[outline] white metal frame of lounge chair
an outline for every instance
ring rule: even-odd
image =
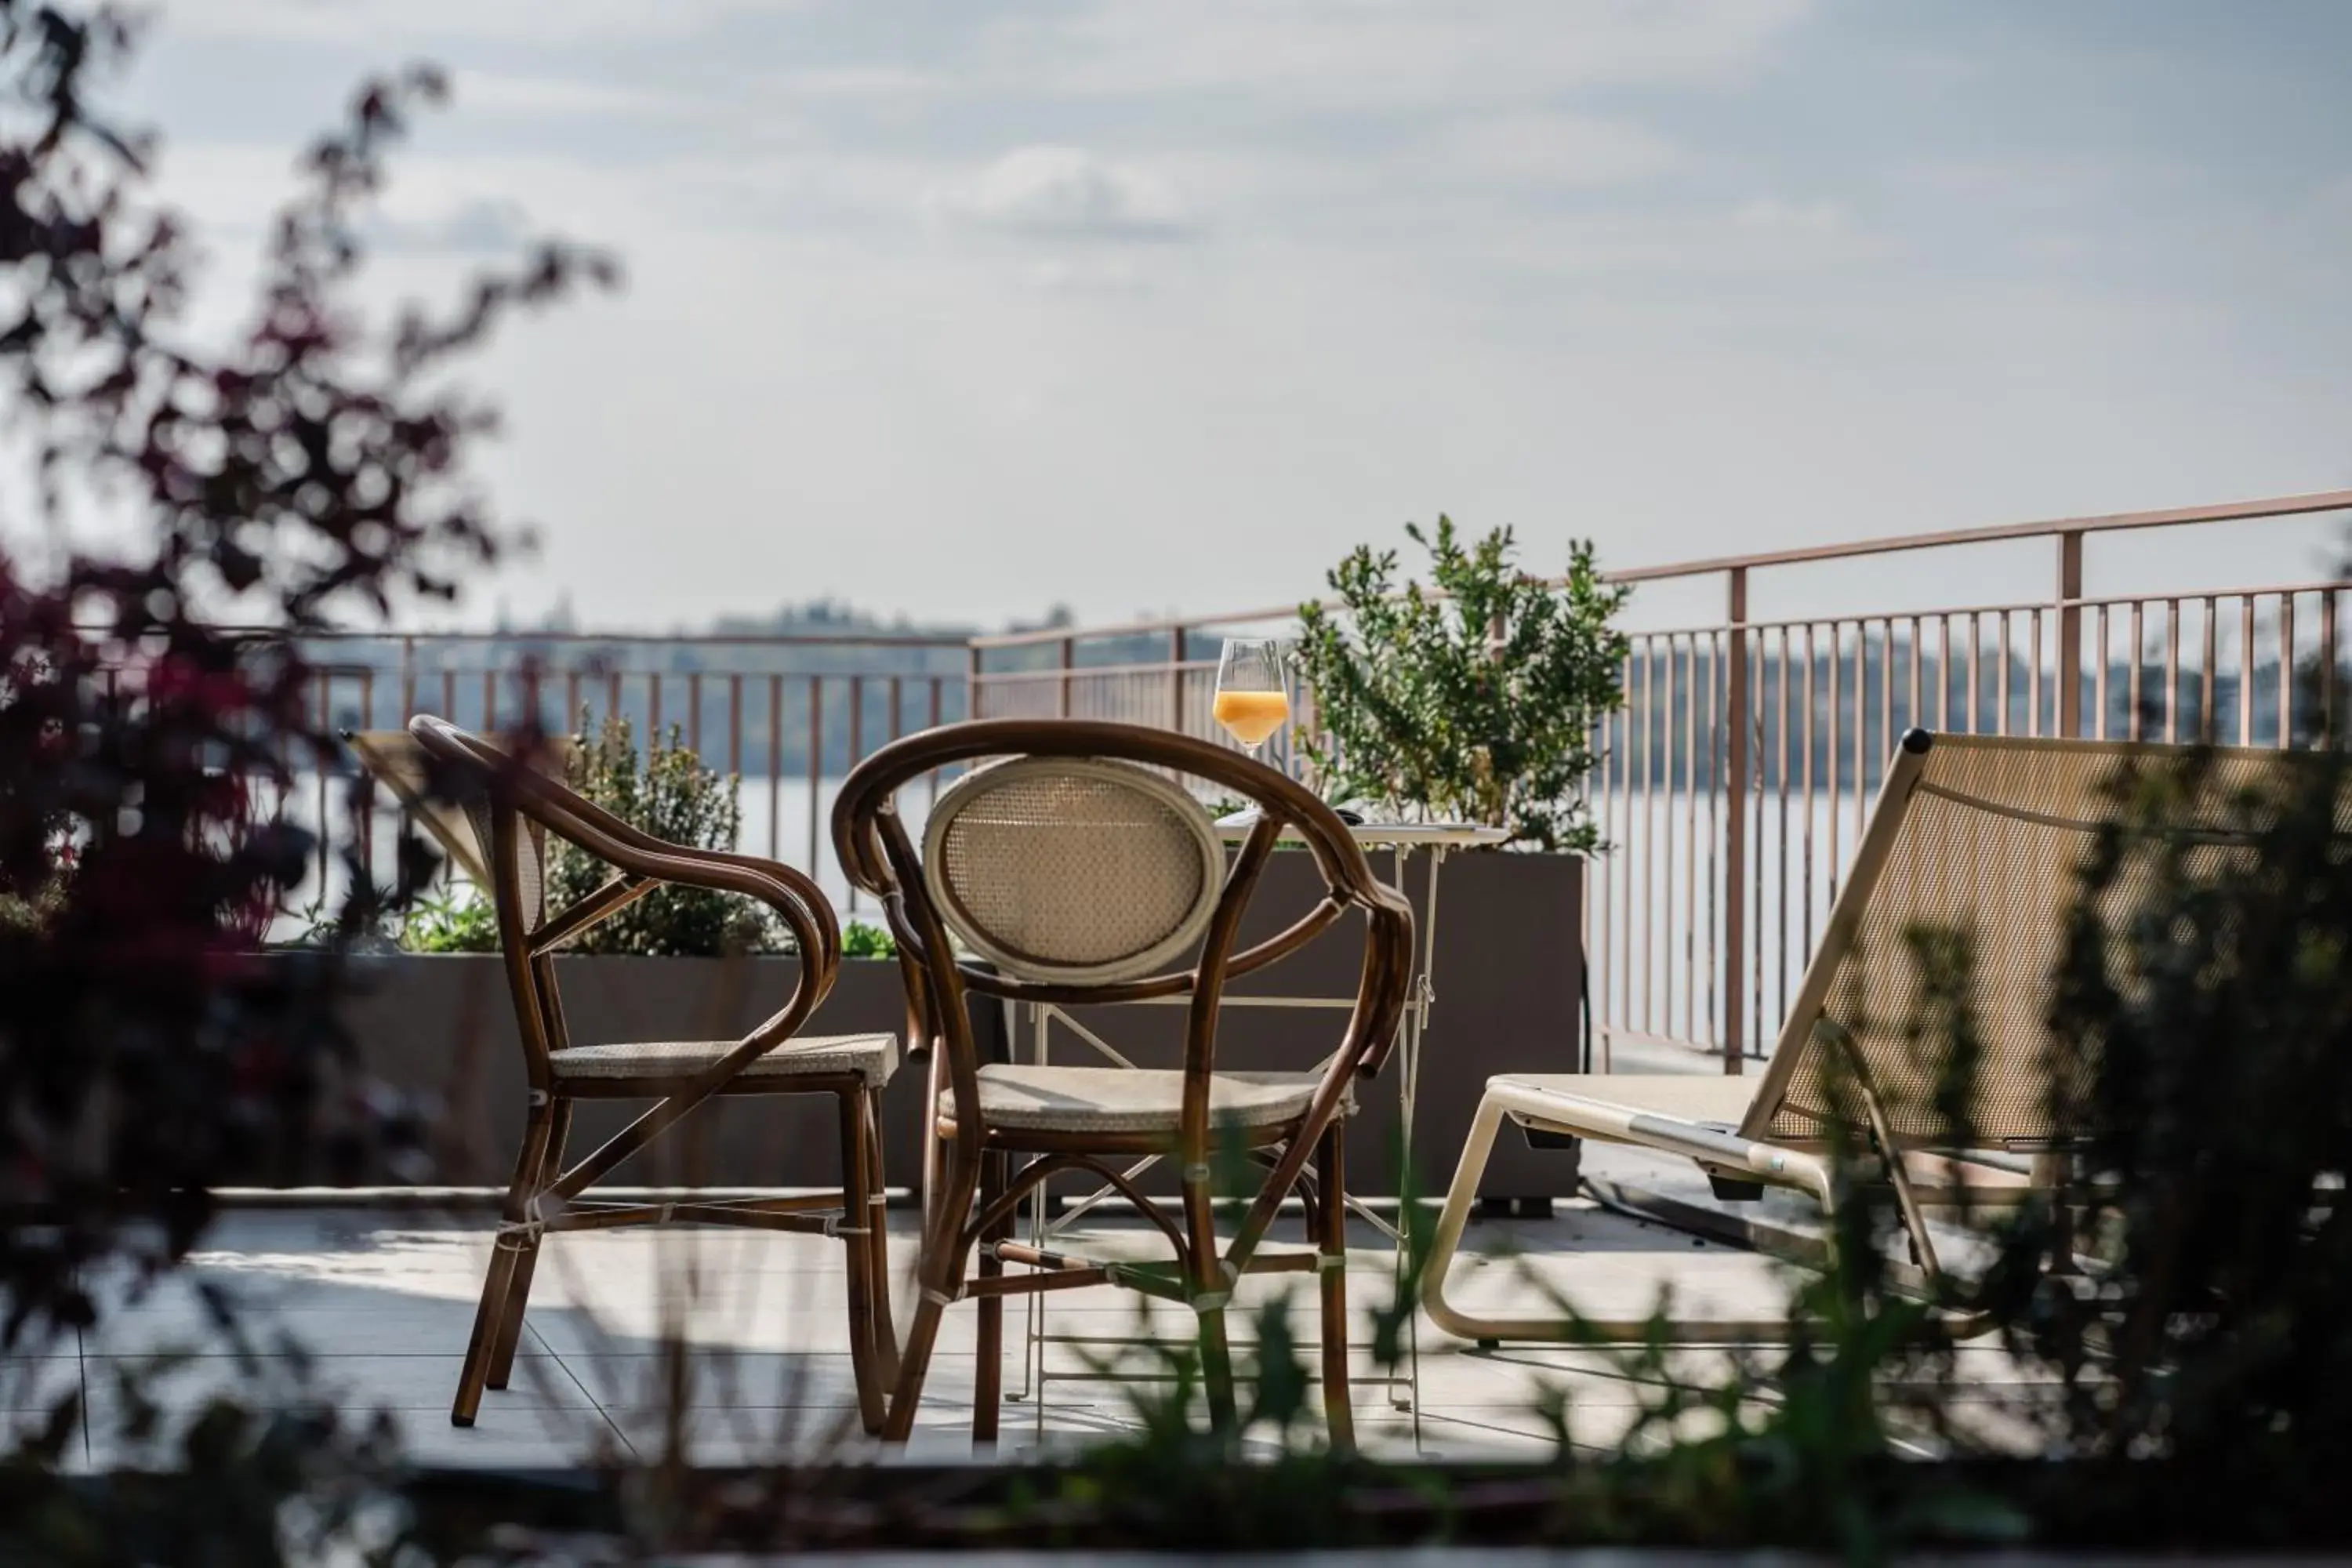
[[[1647,1337],[1652,1321],[1486,1316],[1448,1300],[1452,1267],[1496,1137],[1506,1120],[1533,1130],[1685,1155],[1704,1168],[1724,1198],[1759,1198],[1766,1184],[1808,1192],[1828,1211],[1834,1204],[1830,1134],[1842,1123],[1881,1157],[1924,1281],[1933,1287],[1940,1270],[1925,1216],[1924,1173],[1968,1182],[1971,1201],[2010,1201],[2054,1176],[2066,1130],[2052,1126],[2044,1001],[2082,853],[2105,814],[2100,789],[2121,760],[2177,755],[2187,748],[2137,742],[1931,734],[1916,729],[1904,737],[1888,766],[1874,810],[1761,1079],[1710,1075],[1515,1074],[1490,1078],[1439,1220],[1423,1280],[1423,1305],[1439,1329],[1482,1343]],[[1975,941],[1979,974],[2000,982],[1977,991],[1981,1045],[1969,1141],[1979,1153],[1958,1151],[1935,1100],[1941,1064],[1916,1060],[1899,1026],[1915,981],[1905,930],[1915,922],[1964,926]],[[1702,1320],[1672,1326],[1683,1342],[1731,1343],[1785,1340],[1789,1322]],[[2289,752],[2216,747],[2207,788],[2226,792]],[[1946,1328],[1962,1335],[1983,1325],[1956,1319]],[[2013,1169],[2031,1154],[2031,1175]]]

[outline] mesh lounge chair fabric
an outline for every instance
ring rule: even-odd
[[[657,1079],[692,1076],[721,1059],[740,1043],[734,1040],[604,1044],[568,1047],[550,1052],[549,1062],[558,1079]],[[877,1087],[887,1082],[897,1064],[897,1040],[888,1034],[794,1037],[777,1046],[742,1069],[743,1076],[762,1078],[852,1074]]]

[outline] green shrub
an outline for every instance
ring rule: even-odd
[[[895,940],[887,929],[858,921],[851,921],[844,926],[842,935],[842,951],[845,957],[852,959],[892,959],[898,955]]]
[[[675,725],[640,756],[628,719],[610,715],[592,736],[583,712],[565,781],[589,801],[655,837],[695,848],[734,851],[740,833],[739,780],[706,767]],[[655,956],[713,956],[791,951],[790,937],[767,908],[738,895],[688,887],[662,886],[593,928],[572,949],[581,953]],[[474,889],[462,903],[453,896],[419,904],[403,927],[402,946],[425,953],[496,952],[499,943],[494,910],[485,891]],[[550,909],[562,908],[593,892],[614,874],[608,865],[569,842],[551,840],[547,890]]]
[[[455,890],[418,900],[410,910],[400,931],[399,945],[405,951],[423,953],[468,953],[498,952],[499,940],[494,907],[479,889],[468,889],[462,900]]]
[[[1610,624],[1629,595],[1600,578],[1590,542],[1573,544],[1565,584],[1554,589],[1517,571],[1511,531],[1501,528],[1465,549],[1449,518],[1440,516],[1433,537],[1409,523],[1406,533],[1428,551],[1433,593],[1415,581],[1396,589],[1397,553],[1360,547],[1328,575],[1345,614],[1303,605],[1299,659],[1326,735],[1301,734],[1302,746],[1328,795],[1509,827],[1516,840],[1547,849],[1590,849],[1597,841],[1579,791],[1595,761],[1591,733],[1598,720],[1622,704],[1620,674],[1629,644]]]

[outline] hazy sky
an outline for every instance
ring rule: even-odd
[[[452,69],[457,100],[399,160],[387,292],[442,283],[487,250],[545,230],[609,244],[627,264],[626,292],[518,331],[480,365],[511,426],[488,468],[507,510],[544,527],[542,554],[475,599],[532,614],[566,592],[589,623],[662,626],[833,593],[881,611],[997,621],[1065,600],[1090,619],[1297,599],[1347,547],[1446,509],[1469,526],[1513,523],[1542,567],[1581,534],[1622,565],[1949,525],[2233,499],[2351,484],[2352,4],[1992,0],[170,0],[128,100],[170,136],[166,175],[230,279],[287,180],[291,153],[366,69],[424,57]],[[2040,555],[1952,568],[1951,581],[2045,569]]]

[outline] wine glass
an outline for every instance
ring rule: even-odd
[[[1218,670],[1213,716],[1241,748],[1254,756],[1261,755],[1265,741],[1289,721],[1291,711],[1287,658],[1283,643],[1277,638],[1228,638],[1224,642]]]

